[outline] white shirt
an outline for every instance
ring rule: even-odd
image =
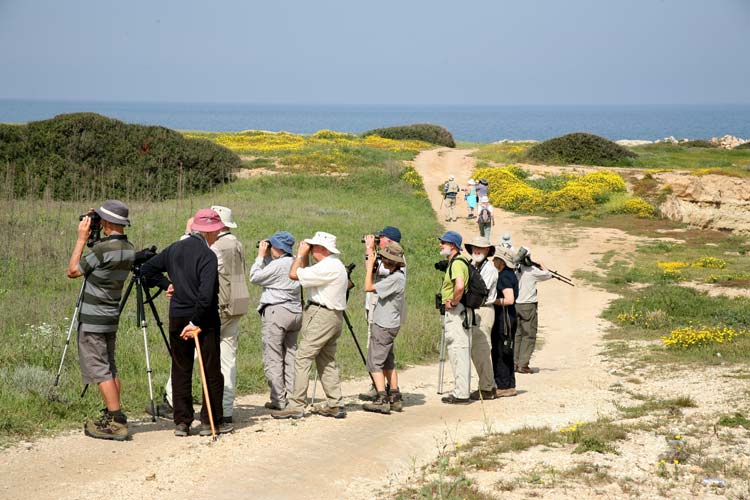
[[[519,295],[516,299],[516,303],[524,304],[529,303],[538,303],[536,282],[550,280],[553,276],[549,271],[540,269],[533,266],[520,265],[516,271],[519,282]]]
[[[330,255],[310,267],[301,267],[297,269],[297,275],[300,283],[307,292],[307,299],[330,309],[342,311],[346,309],[346,294],[348,283],[346,268],[336,256]]]
[[[480,273],[488,289],[489,293],[484,305],[491,306],[496,299],[497,295],[496,287],[499,274],[493,263],[490,261],[491,257],[484,260]]]

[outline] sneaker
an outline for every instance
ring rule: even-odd
[[[311,413],[327,417],[332,417],[337,419],[341,419],[346,417],[346,410],[342,407],[331,407],[326,403],[324,403],[319,405],[315,404],[311,410]]]
[[[158,404],[155,408],[156,412],[155,416],[171,420],[174,418],[174,413],[173,407],[166,401],[166,394],[162,403]],[[151,406],[147,405],[145,410],[148,414],[153,416]]]
[[[390,410],[392,411],[401,412],[403,409],[403,399],[402,395],[400,391],[397,390],[390,395]]]
[[[271,415],[274,419],[288,419],[290,418],[295,419],[299,419],[304,417],[304,410],[288,406],[284,409],[278,410],[272,412]]]
[[[102,411],[102,416],[96,421],[89,421],[84,424],[84,434],[93,438],[121,441],[127,440],[129,436],[127,422],[116,422],[106,409]]]
[[[216,427],[216,434],[225,434],[230,433],[234,431],[234,426],[230,423],[222,423]],[[199,432],[199,436],[211,436],[212,434],[211,428],[210,424],[201,424]]]
[[[495,392],[496,397],[509,397],[516,396],[518,391],[514,388],[509,388],[507,389],[496,389]]]
[[[370,412],[380,413],[385,414],[390,414],[390,404],[389,397],[383,392],[374,402],[368,403],[363,404],[363,410]]]
[[[279,402],[269,401],[264,404],[265,409],[276,410],[282,410],[287,407],[287,403],[285,402]]]
[[[482,390],[476,390],[470,394],[470,400],[493,400],[496,398],[496,394],[495,390],[486,391]]]
[[[527,365],[523,366],[521,366],[516,370],[518,373],[527,374],[532,374],[534,373],[532,369]]]
[[[446,404],[468,404],[472,401],[468,398],[459,398],[451,394],[442,398],[441,399],[442,402]]]
[[[189,433],[190,428],[188,424],[184,423],[179,423],[181,424],[177,424],[174,431],[174,435],[177,437],[185,437],[189,436],[190,431]]]

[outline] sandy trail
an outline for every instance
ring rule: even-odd
[[[27,499],[159,498],[163,499],[204,498],[366,499],[380,497],[378,489],[390,490],[444,448],[489,430],[502,431],[529,425],[562,426],[572,421],[594,419],[611,411],[611,394],[606,390],[612,381],[598,357],[604,324],[597,316],[613,295],[579,284],[573,288],[554,280],[540,285],[540,333],[545,346],[535,354],[532,365],[541,368],[538,374],[518,376],[519,396],[460,407],[444,406],[436,393],[437,365],[415,367],[401,373],[407,406],[402,414],[380,416],[361,412],[355,395],[366,387],[365,379],[345,383],[343,388],[351,403],[348,417],[341,421],[312,416],[296,422],[272,420],[262,407],[266,395],[250,395],[238,399],[236,432],[212,443],[206,438],[175,439],[171,422],[132,424],[133,439],[122,444],[88,439],[79,431],[6,450],[0,454],[0,498]],[[511,232],[514,243],[531,247],[535,257],[568,276],[576,269],[588,267],[599,252],[631,246],[633,239],[616,230],[557,227],[552,230],[541,219],[497,212],[492,238],[495,243],[502,232]],[[436,187],[452,173],[463,186],[474,166],[466,151],[442,149],[421,153],[415,163],[436,210],[442,200]],[[460,231],[466,241],[477,233],[476,223],[461,218],[445,227]],[[457,204],[460,216],[466,212],[463,203]],[[447,363],[447,388],[452,377]]]

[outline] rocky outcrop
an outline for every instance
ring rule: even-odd
[[[748,141],[742,139],[731,135],[725,135],[720,138],[713,137],[710,142],[717,145],[721,148],[726,149],[732,149],[738,146],[743,144]]]
[[[750,179],[718,175],[709,175],[699,176],[669,172],[654,175],[667,193],[666,199],[660,206],[661,213],[668,218],[702,228],[708,228],[733,231],[750,235]]]

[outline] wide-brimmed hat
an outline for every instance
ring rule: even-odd
[[[225,226],[232,229],[237,228],[237,224],[234,222],[231,209],[223,206],[212,206],[211,209],[215,211],[220,217]]]
[[[130,226],[130,222],[128,218],[129,213],[129,209],[127,205],[119,200],[107,200],[97,209],[95,211],[102,219],[114,224],[126,226]]]
[[[378,254],[382,257],[389,260],[399,263],[403,264],[405,262],[403,257],[404,253],[403,249],[396,241],[390,241],[385,247],[378,250]]]
[[[316,245],[321,246],[325,248],[330,252],[334,254],[339,254],[340,252],[336,247],[336,236],[326,232],[319,232],[321,231],[315,233],[314,237],[303,240],[310,245]]]
[[[473,179],[469,179],[468,181],[468,185],[476,185],[477,183],[478,182]]]
[[[385,226],[382,230],[376,233],[377,236],[384,236],[391,240],[395,242],[400,243],[401,239],[401,233],[399,229],[395,227],[391,226]]]
[[[202,232],[211,232],[220,230],[224,227],[224,223],[217,212],[208,208],[204,208],[198,210],[193,218],[193,221],[191,225],[191,230]]]
[[[495,247],[495,251],[493,259],[502,259],[508,267],[513,268],[515,267],[514,258],[516,254],[509,249],[505,247],[499,245]]]
[[[481,248],[490,248],[488,255],[488,257],[494,255],[495,249],[491,242],[486,238],[482,236],[475,236],[471,242],[464,245],[468,253],[472,255],[474,247]]]
[[[273,247],[281,250],[291,255],[293,252],[292,248],[295,242],[295,238],[287,231],[278,231],[268,239],[269,244]]]
[[[505,245],[511,246],[512,242],[511,241],[511,237],[510,233],[504,233],[503,235],[502,233],[500,244]]]
[[[454,231],[448,231],[438,238],[440,242],[445,242],[454,244],[460,250],[462,243],[462,236],[458,233]]]
[[[488,186],[488,180],[485,178],[481,178],[479,181],[479,183],[486,186],[487,184]]]

